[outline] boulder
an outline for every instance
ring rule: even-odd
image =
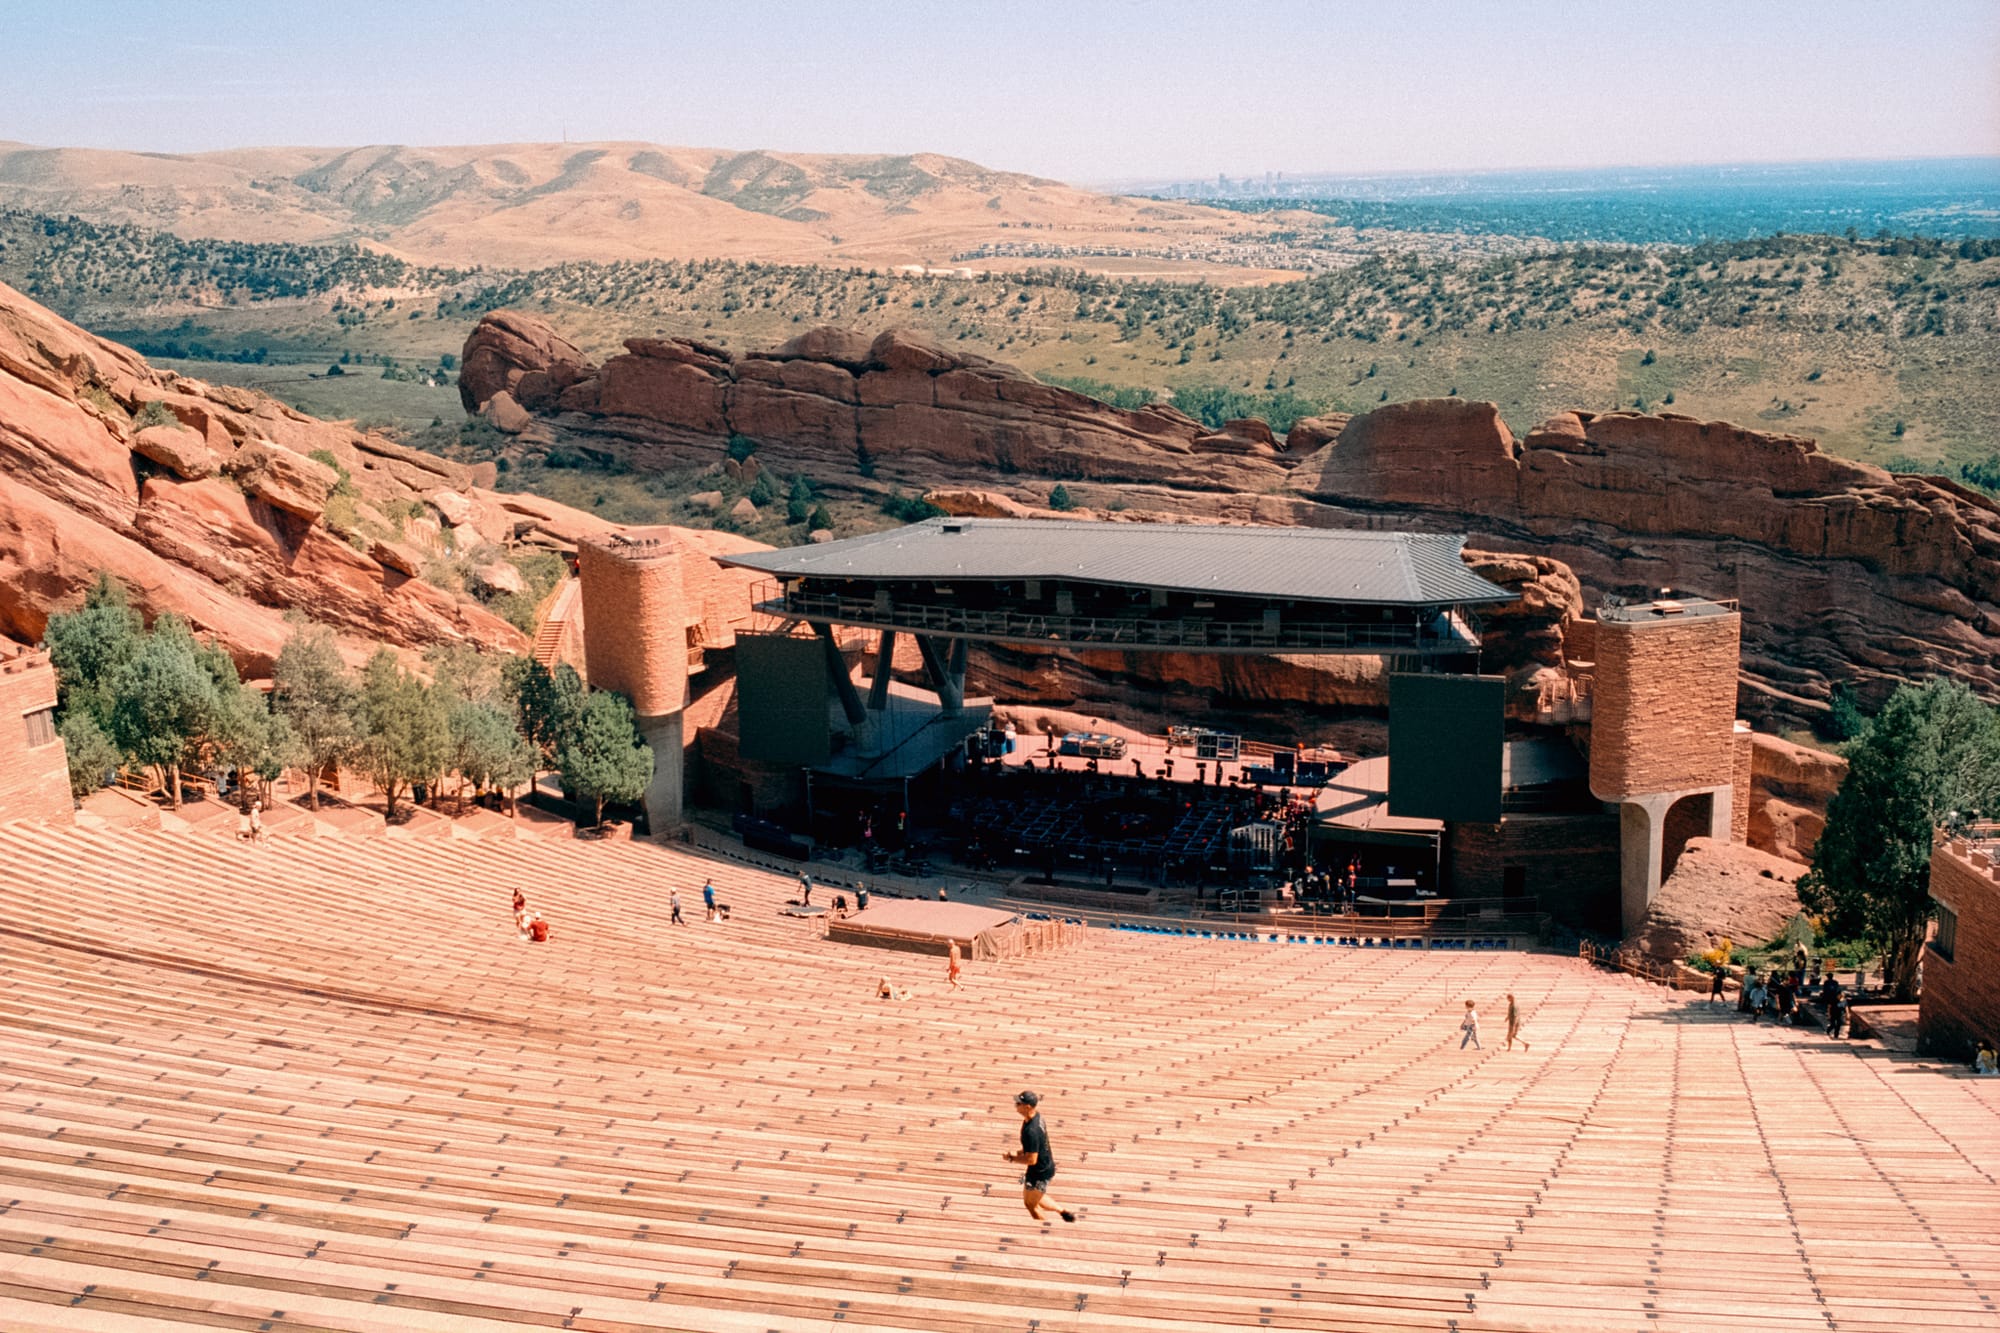
[[[1301,456],[1313,452],[1335,441],[1351,419],[1350,413],[1329,413],[1317,416],[1297,419],[1288,433],[1284,445],[1285,454]]]
[[[923,498],[952,516],[959,517],[1021,518],[1034,516],[1038,511],[995,491],[953,488],[927,491]]]
[[[907,328],[892,328],[878,335],[869,346],[868,361],[872,368],[891,371],[916,371],[935,373],[955,368],[962,362],[949,352],[927,331]]]
[[[477,413],[496,392],[512,389],[524,373],[533,370],[546,370],[551,364],[564,361],[579,365],[585,360],[578,349],[543,320],[517,311],[503,310],[489,313],[479,321],[462,350],[459,383],[460,397],[467,413]]]
[[[155,426],[142,429],[135,434],[132,441],[132,451],[168,469],[184,480],[199,480],[216,474],[219,464],[215,452],[209,448],[204,436],[184,427]]]
[[[809,540],[814,544],[822,544],[830,542],[836,539],[835,534],[831,529],[822,529],[811,532]]]
[[[482,412],[497,430],[510,434],[518,434],[527,429],[533,422],[533,418],[525,408],[520,405],[508,391],[500,390],[487,399]]]
[[[755,523],[759,517],[759,512],[755,504],[746,497],[741,497],[730,507],[729,514],[732,519],[747,523]]]
[[[404,575],[414,577],[420,575],[425,558],[421,551],[407,543],[379,537],[369,539],[368,556],[386,568],[394,570]]]
[[[456,491],[440,489],[426,494],[424,498],[437,512],[446,524],[456,528],[472,526],[476,515],[476,507],[469,497]]]
[[[526,592],[526,583],[518,568],[506,561],[495,561],[476,567],[472,572],[472,580],[476,590],[492,595],[520,594]]]
[[[712,511],[720,509],[724,500],[724,494],[718,490],[691,493],[688,498],[690,503],[698,508]]]
[[[318,519],[339,480],[339,473],[325,464],[268,441],[254,440],[237,449],[224,469],[247,493],[277,508],[309,520]]]
[[[1705,838],[1690,839],[1632,941],[1647,957],[1674,963],[1718,945],[1724,937],[1739,945],[1761,944],[1775,937],[1801,909],[1795,885],[1800,866],[1749,847]]]
[[[857,331],[830,325],[822,325],[795,336],[761,356],[773,360],[800,360],[831,363],[852,371],[862,369],[871,359],[871,338]]]

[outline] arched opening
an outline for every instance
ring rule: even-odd
[[[1669,808],[1664,817],[1662,836],[1662,855],[1660,873],[1662,881],[1671,875],[1689,840],[1696,837],[1708,836],[1712,827],[1714,797],[1712,793],[1699,793],[1682,797]]]

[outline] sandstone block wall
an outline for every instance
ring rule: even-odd
[[[1637,796],[1708,787],[1733,787],[1737,771],[1735,730],[1740,614],[1728,613],[1639,621],[1599,620],[1595,632],[1595,677],[1590,759],[1590,787],[1600,799],[1616,801]]]
[[[0,661],[0,821],[25,818],[70,821],[72,813],[65,748],[53,731],[53,709],[57,700],[56,674],[45,653],[24,651]]]
[[[625,693],[642,719],[676,713],[686,703],[689,609],[686,604],[681,552],[670,536],[640,529],[625,544],[609,539],[593,539],[579,545],[588,676],[593,687]]]
[[[1524,868],[1524,893],[1537,900],[1540,909],[1574,925],[1607,933],[1616,932],[1619,919],[1619,821],[1615,815],[1510,815],[1497,824],[1458,824],[1450,826],[1444,850],[1446,874],[1454,895],[1501,898],[1508,865]]]
[[[1734,759],[1732,778],[1733,796],[1732,800],[1730,840],[1738,844],[1747,844],[1750,828],[1754,762],[1754,733],[1747,723],[1737,722],[1733,733]]]
[[[1941,845],[1930,860],[1932,897],[1952,908],[1957,916],[1956,939],[1950,960],[1930,946],[1924,952],[1919,1021],[1919,1044],[1927,1053],[1969,1059],[1974,1041],[1983,1036],[2000,1040],[2000,883],[1995,880],[1995,860],[1988,854],[1960,842]]]

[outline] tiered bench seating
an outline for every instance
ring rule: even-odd
[[[1084,948],[968,968],[963,991],[946,990],[942,962],[822,941],[813,922],[779,914],[793,878],[671,847],[524,838],[276,834],[259,847],[204,831],[0,825],[13,902],[0,939],[0,1328],[123,1330],[187,1324],[240,1329],[1191,1330],[1903,1330],[2000,1328],[2000,1082],[1811,1033],[1778,1029],[1559,957],[1511,952],[1319,948],[1093,929]],[[1054,1193],[1084,1220],[1037,1226],[1019,1205],[1012,1094],[1042,1091],[1060,1168]],[[541,947],[514,938],[507,896],[518,885],[555,928]],[[1503,1051],[1504,993],[1518,996],[1532,1049]],[[1459,1050],[1458,1017],[1470,996],[1485,1014],[1485,1050]],[[702,923],[699,887],[709,875],[735,910],[728,925]],[[900,1004],[872,998],[883,969],[919,993]],[[668,924],[667,890],[678,887],[688,925]]]

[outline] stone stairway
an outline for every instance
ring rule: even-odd
[[[0,936],[0,1328],[493,1329],[1334,1330],[1945,1329],[2000,1328],[2000,1084],[1817,1034],[1743,1025],[1728,1011],[1547,955],[1287,946],[1094,930],[1084,949],[967,970],[965,990],[947,991],[940,962],[831,943],[779,910],[791,876],[666,846],[498,836],[347,836],[325,823],[251,847],[204,829],[0,827],[15,902]],[[1085,1215],[1076,1226],[1033,1224],[1019,1205],[1012,1093],[1040,1090],[1061,1168],[1054,1194]],[[514,939],[507,896],[518,885],[555,928],[542,947]],[[1456,1019],[1470,996],[1486,1014],[1485,1051],[1459,1051]],[[1532,1050],[1500,1051],[1506,991],[1519,997]],[[702,923],[699,889],[709,875],[734,912],[727,926]],[[883,971],[919,993],[901,1004],[871,998]],[[668,925],[668,889],[678,887],[689,925]]]

